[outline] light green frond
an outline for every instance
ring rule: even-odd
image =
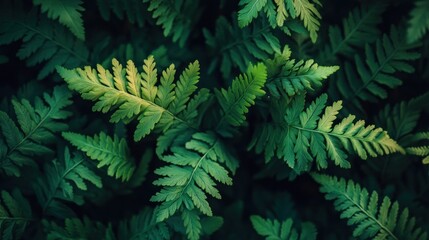
[[[425,0],[418,0],[414,3],[414,7],[410,13],[410,17],[408,22],[407,35],[407,40],[410,44],[411,43],[415,42],[422,38],[429,30],[429,17],[428,13],[429,9],[429,2]]]
[[[33,0],[33,2],[36,6],[41,4],[41,9],[42,13],[46,13],[48,17],[54,20],[58,19],[59,22],[65,26],[79,39],[84,40],[85,38],[85,33],[82,16],[81,12],[85,10],[82,6],[82,0]]]
[[[30,205],[27,199],[24,198],[20,191],[16,189],[11,193],[5,191],[1,191],[0,204],[0,238],[5,240],[9,240],[20,239],[24,237],[24,233],[27,227],[34,219],[32,219],[32,213]]]
[[[289,218],[284,221],[280,221],[276,219],[273,220],[269,219],[265,219],[260,216],[256,215],[252,215],[250,218],[253,227],[259,235],[263,236],[268,240],[274,239],[289,240],[315,240],[317,235],[317,231],[313,223],[307,222],[303,222],[301,225],[301,231],[297,230],[294,225],[293,219]]]
[[[321,6],[320,2],[317,0],[313,0],[312,2],[308,0],[293,0],[293,4],[295,8],[296,14],[303,22],[305,27],[306,27],[310,34],[311,42],[315,43],[317,39],[317,33],[320,27],[320,21],[322,17],[321,16],[317,8],[316,9],[316,5],[320,5]]]
[[[160,84],[158,85],[155,63],[151,55],[144,63],[142,72],[141,74],[130,59],[127,63],[126,70],[116,59],[112,59],[113,73],[99,65],[96,70],[88,66],[82,69],[80,68],[69,70],[58,66],[58,72],[68,84],[70,89],[78,91],[84,99],[91,100],[96,102],[93,108],[94,111],[100,111],[104,113],[110,110],[114,111],[111,117],[111,122],[117,122],[122,120],[127,122],[137,117],[138,122],[134,136],[134,140],[138,141],[150,133],[155,129],[164,132],[171,127],[182,124],[186,125],[190,128],[197,128],[193,122],[195,119],[188,116],[183,116],[190,101],[190,96],[197,90],[196,85],[199,79],[199,64],[197,60],[189,66],[181,75],[179,80],[172,86],[172,79],[175,72],[173,66],[162,72]],[[174,88],[174,96],[171,94]]]
[[[53,152],[47,145],[52,143],[55,139],[55,133],[66,130],[68,126],[60,121],[69,117],[71,113],[63,109],[72,103],[70,99],[72,93],[64,86],[54,88],[52,95],[44,93],[43,98],[36,97],[33,105],[26,99],[16,100],[12,100],[13,107],[16,115],[17,123],[5,112],[0,111],[0,124],[1,136],[6,140],[5,151],[0,151],[0,168],[5,174],[9,175],[20,176],[20,167],[25,165],[34,166],[33,156],[42,156]]]
[[[265,91],[262,89],[267,79],[267,71],[265,65],[261,63],[254,66],[250,65],[246,73],[238,76],[233,81],[231,87],[226,90],[224,89],[219,90],[215,89],[215,93],[222,110],[222,114],[223,116],[218,125],[218,126],[222,126],[224,120],[233,126],[240,126],[245,120],[245,114],[247,113],[250,106],[255,104],[255,98],[265,95]]]
[[[409,216],[409,212],[407,208],[401,210],[398,202],[392,202],[389,197],[384,197],[380,205],[378,193],[374,191],[371,194],[364,188],[350,180],[346,181],[345,179],[318,174],[311,174],[315,181],[321,184],[320,191],[325,194],[326,200],[334,200],[334,208],[341,213],[340,217],[346,219],[349,226],[354,226],[353,237],[364,239],[404,239],[415,240],[413,239],[426,240],[429,235],[415,224],[416,219]]]

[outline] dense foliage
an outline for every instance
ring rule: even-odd
[[[44,0],[22,1],[0,0],[0,65],[3,75],[0,99],[0,239],[103,239],[114,240],[137,239],[410,239],[429,240],[429,33],[429,0],[379,0],[372,1],[308,0],[249,0],[227,1],[171,0]]]

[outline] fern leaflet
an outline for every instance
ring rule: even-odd
[[[47,239],[50,240],[76,239],[104,239],[113,240],[112,230],[110,225],[107,227],[101,223],[92,221],[86,216],[82,220],[78,218],[68,218],[64,220],[64,227],[58,225],[54,222],[49,222],[45,220],[42,222],[44,226],[45,232],[47,232]]]
[[[327,95],[323,94],[313,102],[305,109],[305,96],[302,94],[296,96],[288,106],[287,109],[283,106],[288,104],[284,101],[274,102],[271,110],[271,114],[273,118],[273,123],[266,123],[259,127],[255,132],[251,142],[248,148],[255,148],[257,154],[265,150],[265,158],[267,162],[275,155],[279,158],[283,158],[288,165],[298,173],[305,171],[309,171],[312,163],[315,159],[318,167],[323,168],[327,167],[327,158],[332,159],[336,165],[345,168],[350,168],[350,163],[346,160],[347,156],[343,149],[350,153],[356,153],[361,159],[367,159],[368,155],[372,157],[395,152],[405,152],[384,130],[373,125],[365,126],[363,119],[354,123],[355,115],[350,115],[345,118],[339,123],[334,125],[334,121],[342,107],[342,101],[333,102],[333,105],[325,108],[327,100]],[[324,115],[320,115],[324,109]]]
[[[105,21],[109,21],[111,18],[111,10],[115,16],[122,20],[125,16],[129,21],[132,24],[136,23],[139,27],[143,27],[145,23],[149,17],[146,13],[146,8],[144,4],[141,0],[129,0],[125,1],[119,0],[97,0],[97,5],[101,16]]]
[[[302,60],[298,61],[294,59],[290,59],[291,53],[289,46],[286,46],[280,55],[276,53],[273,59],[269,59],[264,62],[267,67],[268,78],[266,86],[272,96],[278,98],[281,96],[286,96],[291,97],[304,91],[314,90],[316,88],[322,86],[322,80],[326,79],[330,75],[336,72],[340,68],[337,66],[320,66],[311,59],[306,61]]]
[[[1,191],[0,204],[0,235],[1,239],[8,240],[18,239],[22,238],[25,231],[29,223],[33,221],[31,208],[29,203],[23,196],[19,190],[15,190],[11,193],[5,191]]]
[[[314,225],[309,222],[305,222],[301,224],[301,233],[297,232],[299,231],[293,227],[294,223],[291,218],[285,220],[281,222],[278,220],[264,219],[261,217],[253,214],[250,218],[253,227],[259,235],[264,236],[268,240],[274,239],[289,240],[315,240],[317,235],[317,231]]]
[[[48,17],[54,20],[58,19],[59,22],[67,27],[78,39],[83,40],[85,39],[85,32],[81,12],[85,10],[82,6],[82,0],[33,0],[33,2],[36,6],[41,5],[42,14],[46,12]]]
[[[44,214],[51,215],[60,218],[74,217],[74,213],[63,201],[73,202],[79,205],[83,205],[83,197],[79,194],[75,194],[77,189],[84,191],[88,189],[88,182],[99,188],[103,187],[102,186],[101,178],[84,164],[87,160],[80,154],[71,155],[67,147],[64,151],[64,157],[60,160],[55,160],[46,164],[44,170],[44,177],[42,175],[33,186],[37,198],[42,208]]]
[[[71,92],[64,86],[54,88],[52,95],[44,94],[43,99],[38,97],[34,102],[34,107],[27,99],[17,100],[11,100],[17,117],[18,127],[15,123],[5,112],[0,111],[0,128],[6,143],[4,145],[0,137],[0,169],[8,175],[20,176],[20,172],[19,167],[26,165],[36,165],[32,159],[33,156],[41,156],[53,152],[45,145],[54,141],[56,132],[67,130],[67,125],[58,121],[65,119],[71,115],[71,113],[62,109],[71,104]]]
[[[314,180],[322,185],[320,191],[326,194],[325,197],[328,200],[334,200],[335,209],[341,213],[341,218],[348,219],[347,225],[355,225],[352,237],[364,239],[407,239],[412,240],[416,239],[423,240],[427,239],[428,235],[420,228],[415,225],[416,219],[409,216],[409,212],[407,208],[401,211],[398,202],[392,202],[389,197],[384,197],[379,207],[379,196],[374,190],[371,194],[364,188],[350,180],[348,181],[342,178],[333,177],[325,175],[313,174]]]
[[[78,91],[84,99],[97,101],[92,110],[97,111],[106,112],[110,110],[115,110],[111,117],[111,122],[130,121],[133,117],[137,117],[138,123],[134,135],[134,140],[138,141],[151,132],[156,127],[161,131],[165,131],[171,127],[184,124],[191,128],[197,128],[193,123],[196,117],[195,113],[201,101],[206,100],[209,92],[204,90],[199,92],[207,97],[198,98],[199,102],[195,103],[195,99],[190,97],[197,89],[196,85],[199,80],[199,65],[198,61],[193,62],[183,72],[180,76],[179,81],[174,82],[175,69],[173,64],[163,72],[158,86],[156,85],[158,80],[157,73],[155,66],[154,58],[151,56],[144,61],[143,70],[141,74],[130,59],[127,63],[126,69],[115,59],[112,60],[113,68],[113,74],[108,70],[104,69],[101,65],[97,65],[97,70],[88,67],[69,70],[62,67],[58,67],[58,71],[68,84],[70,89]]]
[[[410,44],[411,43],[415,42],[422,38],[429,30],[429,17],[427,13],[428,13],[429,9],[429,2],[424,0],[417,0],[413,9],[410,13],[410,18],[408,22],[407,35],[407,40]]]
[[[192,222],[200,223],[198,212],[212,217],[212,210],[207,200],[207,193],[213,197],[220,199],[221,195],[217,189],[215,180],[226,185],[231,185],[232,181],[227,170],[220,163],[225,164],[232,173],[236,170],[231,167],[237,165],[236,160],[218,138],[212,133],[204,133],[198,132],[193,135],[191,140],[186,143],[184,147],[172,147],[173,154],[162,157],[162,160],[171,164],[154,170],[156,174],[162,177],[154,181],[154,185],[163,186],[162,190],[155,194],[150,200],[156,202],[162,202],[156,211],[156,218],[158,222],[165,220],[175,214],[178,210],[182,211],[182,216],[189,238],[196,239],[201,233],[201,224],[193,224]]]
[[[414,134],[409,141],[411,142],[410,146],[405,149],[408,154],[414,155],[418,156],[423,157],[422,162],[424,164],[429,164],[429,132],[421,132]],[[427,142],[422,146],[420,142]]]
[[[119,139],[116,135],[112,138],[103,132],[93,137],[81,135],[76,133],[68,132],[63,132],[62,136],[81,151],[85,152],[87,156],[94,160],[100,161],[96,167],[100,168],[107,165],[109,170],[107,172],[109,176],[113,176],[118,179],[122,179],[122,181],[128,181],[132,176],[136,167],[134,159],[130,155],[129,149],[125,139],[123,138]]]

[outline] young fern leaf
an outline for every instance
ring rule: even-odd
[[[376,41],[374,49],[367,44],[365,47],[365,53],[366,61],[362,60],[361,56],[355,55],[354,61],[357,68],[354,68],[348,61],[340,73],[342,73],[329,90],[331,93],[338,92],[344,101],[353,102],[357,107],[361,106],[358,100],[375,102],[378,98],[385,99],[387,96],[387,92],[383,87],[395,88],[401,85],[403,81],[394,75],[397,72],[413,73],[415,69],[409,62],[420,57],[419,53],[412,50],[418,46],[417,44],[407,44],[402,33],[393,26],[389,36],[385,35],[380,39]]]
[[[46,145],[55,141],[55,133],[66,130],[68,126],[60,121],[69,117],[71,113],[63,109],[72,103],[70,99],[72,93],[64,86],[54,88],[52,95],[44,93],[43,98],[37,97],[34,102],[34,107],[27,99],[17,100],[12,100],[17,120],[17,124],[4,112],[0,111],[0,129],[6,144],[3,144],[0,136],[0,170],[8,175],[20,176],[20,167],[24,165],[36,165],[32,158],[35,156],[40,156],[53,152]]]
[[[8,240],[21,239],[24,235],[24,233],[28,225],[33,221],[31,208],[29,203],[23,196],[20,191],[16,189],[11,193],[5,191],[1,191],[0,204],[0,238],[4,240]]]
[[[301,223],[301,232],[294,228],[294,221],[290,218],[285,220],[281,222],[278,220],[264,219],[261,217],[253,214],[250,218],[253,227],[259,235],[263,236],[268,240],[272,239],[291,240],[316,240],[317,231],[313,223],[308,222]]]
[[[114,239],[107,236],[113,236],[110,235],[112,230],[110,225],[107,227],[101,223],[92,221],[86,216],[82,220],[78,218],[68,218],[64,220],[64,226],[60,226],[53,222],[49,222],[46,220],[42,221],[44,228],[45,232],[47,232],[47,239],[50,240],[76,239]]]
[[[162,177],[153,182],[153,184],[164,188],[153,196],[150,201],[162,203],[155,211],[157,222],[161,222],[175,214],[177,211],[181,211],[188,237],[192,239],[198,239],[201,233],[201,224],[193,224],[192,222],[200,223],[198,212],[208,216],[212,216],[212,210],[207,200],[207,193],[213,197],[220,199],[221,195],[217,189],[215,180],[221,183],[228,185],[232,185],[232,180],[229,175],[228,171],[234,172],[236,170],[231,167],[237,165],[237,161],[214,133],[204,133],[198,132],[193,135],[191,140],[186,143],[184,147],[172,147],[172,155],[163,156],[162,160],[170,164],[156,169],[155,173]],[[228,170],[222,166],[221,163],[226,165]],[[193,211],[195,209],[199,212]]]
[[[103,132],[93,137],[81,135],[76,133],[68,132],[63,132],[62,136],[74,146],[85,153],[91,159],[99,161],[97,167],[100,168],[107,165],[108,169],[107,171],[108,175],[127,182],[133,175],[136,167],[134,159],[130,156],[130,152],[126,140],[123,138],[119,139],[116,135],[113,138],[107,135]]]
[[[296,96],[289,105],[285,108],[286,103],[282,101],[273,104],[273,108],[271,112],[274,122],[264,124],[256,130],[248,148],[254,148],[257,153],[265,151],[265,160],[269,162],[274,155],[282,159],[299,174],[306,171],[309,171],[314,160],[316,161],[318,168],[327,168],[327,160],[328,158],[334,161],[335,165],[345,168],[351,168],[350,164],[347,160],[347,155],[344,150],[350,153],[356,153],[360,158],[365,159],[369,156],[374,157],[395,152],[405,152],[387,133],[380,128],[377,128],[373,125],[365,126],[365,122],[361,120],[354,123],[355,115],[350,115],[337,124],[333,123],[342,107],[342,101],[334,102],[332,106],[326,107],[327,95],[323,94],[313,102],[305,109],[305,96],[302,94]]]
[[[179,81],[174,82],[175,69],[173,64],[161,73],[160,84],[156,85],[158,80],[154,59],[151,55],[144,61],[143,70],[141,74],[130,59],[127,63],[126,69],[115,59],[112,60],[113,70],[113,74],[108,70],[104,69],[101,65],[97,65],[97,70],[88,67],[69,70],[62,67],[58,67],[58,72],[68,84],[70,89],[75,90],[81,94],[84,99],[96,101],[93,110],[105,113],[110,110],[114,111],[110,119],[113,122],[118,122],[122,120],[127,122],[137,116],[138,122],[134,135],[134,140],[138,141],[150,133],[156,128],[160,131],[164,132],[170,128],[183,124],[191,128],[197,128],[193,122],[197,116],[196,109],[202,102],[195,103],[195,99],[190,97],[197,89],[196,85],[199,80],[199,61],[189,64],[188,68],[184,70],[180,76]],[[208,91],[203,90],[199,93],[207,96],[199,99],[199,101],[207,99]]]
[[[301,60],[297,62],[295,59],[290,59],[291,53],[289,46],[285,46],[281,54],[276,53],[273,59],[269,59],[264,62],[267,67],[268,78],[266,86],[272,96],[278,98],[282,96],[292,97],[304,91],[309,91],[322,86],[322,81],[335,72],[340,68],[337,66],[320,66],[311,59],[306,61]]]
[[[408,22],[407,35],[407,39],[408,43],[412,43],[417,41],[423,37],[429,30],[429,15],[427,14],[429,11],[429,2],[425,0],[417,0],[414,7],[410,13],[410,18]]]
[[[421,132],[414,134],[409,141],[412,142],[411,146],[406,148],[405,151],[409,154],[418,156],[423,157],[422,162],[424,164],[429,164],[429,132]],[[425,142],[425,146],[424,144],[423,147],[421,142]]]
[[[86,161],[88,161],[85,157],[78,153],[71,156],[67,147],[64,151],[64,158],[59,160],[56,159],[46,164],[44,168],[44,173],[36,182],[33,186],[36,196],[44,214],[51,215],[60,218],[74,217],[74,212],[63,202],[72,202],[81,206],[84,202],[83,198],[80,194],[76,194],[77,189],[84,191],[88,190],[88,183],[90,183],[96,187],[101,189],[102,185],[101,178],[94,172],[86,166]]]
[[[317,39],[317,33],[320,27],[320,24],[321,16],[315,5],[317,5],[321,6],[321,3],[317,0],[313,0],[314,3],[308,0],[293,0],[293,4],[295,8],[296,14],[303,22],[305,27],[306,27],[310,34],[311,42],[315,43]]]
[[[33,2],[36,6],[41,4],[41,9],[42,13],[46,12],[48,17],[54,20],[58,19],[58,21],[69,29],[78,39],[83,40],[85,39],[85,33],[82,16],[81,12],[85,10],[82,6],[82,0],[33,0]]]
[[[261,63],[254,66],[250,65],[246,73],[238,76],[233,80],[230,88],[226,89],[215,90],[215,94],[222,109],[222,118],[218,124],[220,128],[225,121],[233,126],[241,126],[246,119],[245,116],[250,106],[255,104],[255,98],[265,95],[265,91],[262,89],[267,79],[267,70],[265,65]]]
[[[37,64],[43,63],[37,78],[42,79],[52,73],[57,65],[69,67],[75,67],[83,63],[88,63],[89,52],[83,42],[77,40],[63,27],[54,22],[50,21],[42,16],[38,16],[34,10],[29,13],[11,8],[5,7],[0,10],[8,10],[10,11],[0,13],[0,45],[9,44],[18,40],[22,39],[22,45],[17,53],[17,57],[22,60],[27,59],[27,66],[33,66]]]
[[[343,55],[351,57],[355,54],[357,48],[363,48],[365,43],[371,43],[377,40],[380,31],[378,30],[377,25],[382,22],[381,14],[385,11],[387,4],[379,2],[375,2],[368,5],[363,5],[352,10],[346,18],[342,22],[342,28],[335,26],[329,26],[329,43],[322,52],[321,55],[322,59],[327,60],[334,60],[339,55]],[[365,42],[361,40],[365,38]]]
[[[409,209],[400,210],[398,202],[392,202],[388,196],[384,197],[380,206],[378,193],[374,191],[371,194],[364,188],[350,180],[346,181],[345,179],[319,174],[311,174],[315,181],[321,184],[320,192],[325,193],[326,200],[334,200],[334,206],[337,211],[341,212],[341,218],[348,219],[347,224],[350,226],[354,225],[353,237],[363,239],[391,239],[426,240],[429,235],[415,224],[416,220],[414,217],[409,217]]]
[[[98,9],[102,18],[106,21],[111,21],[111,11],[117,18],[121,19],[127,18],[129,22],[133,24],[136,23],[139,27],[143,27],[145,23],[150,16],[146,15],[147,9],[142,0],[129,0],[125,1],[119,0],[97,0]]]
[[[231,69],[238,66],[239,70],[245,72],[250,62],[256,62],[259,60],[264,60],[275,53],[280,53],[281,49],[279,39],[276,37],[268,23],[264,20],[255,21],[250,27],[240,29],[234,19],[232,24],[228,22],[228,20],[222,16],[216,20],[216,29],[214,35],[210,33],[207,29],[203,29],[203,31],[207,45],[216,50],[216,52],[220,52],[221,56],[212,61],[209,70],[211,73],[220,63],[220,69],[224,77],[227,78],[231,75]]]
[[[170,231],[165,222],[156,222],[155,214],[153,210],[147,207],[145,207],[140,213],[131,217],[130,219],[121,221],[119,224],[118,234],[118,239],[137,239],[160,240],[166,240],[171,239],[171,235]]]
[[[178,0],[174,1],[166,0],[143,0],[144,3],[149,3],[149,6],[147,10],[152,12],[152,18],[157,19],[156,24],[158,25],[162,25],[164,36],[172,36],[173,43],[178,41],[180,46],[183,47],[190,34],[192,30],[193,26],[200,15],[200,11],[197,10],[199,6],[199,1],[193,0]]]

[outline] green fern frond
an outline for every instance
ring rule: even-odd
[[[165,239],[166,240],[171,239],[171,235],[170,231],[165,222],[157,222],[153,210],[147,207],[138,214],[134,216],[127,220],[121,221],[119,225],[118,234],[118,239],[134,239],[161,240]]]
[[[212,72],[217,66],[219,63],[221,72],[225,78],[229,77],[233,67],[238,67],[241,72],[246,71],[249,63],[267,59],[267,58],[275,53],[280,53],[281,51],[280,42],[267,22],[263,20],[254,21],[250,27],[240,29],[237,24],[236,20],[234,18],[232,24],[224,17],[219,17],[216,22],[216,27],[214,35],[210,33],[207,29],[203,29],[203,31],[207,45],[216,50],[217,53],[221,53],[219,57],[212,62],[208,72]]]
[[[111,21],[111,11],[117,18],[121,19],[127,18],[131,24],[136,23],[139,27],[143,27],[145,23],[150,16],[148,16],[146,8],[142,0],[129,0],[125,1],[119,0],[97,0],[98,9],[102,18],[106,21]]]
[[[402,80],[393,74],[399,72],[412,73],[415,69],[409,62],[420,57],[419,52],[413,51],[418,45],[414,44],[407,44],[404,35],[393,26],[389,36],[385,35],[380,39],[377,40],[374,47],[366,44],[365,49],[365,61],[359,55],[355,55],[354,61],[356,67],[353,67],[351,63],[346,62],[345,66],[336,80],[335,84],[331,84],[331,89],[329,89],[331,93],[338,92],[343,100],[356,104],[356,106],[360,106],[359,100],[374,102],[379,98],[384,99],[387,97],[387,92],[383,87],[396,88],[402,84]]]
[[[197,10],[199,5],[199,1],[193,0],[178,0],[174,1],[166,0],[143,0],[144,3],[149,3],[149,6],[147,10],[152,12],[152,16],[156,21],[156,25],[162,25],[164,36],[171,36],[174,43],[178,41],[180,46],[183,47],[191,32],[196,19],[198,19],[200,15]]]
[[[9,175],[20,176],[20,167],[24,165],[36,165],[32,158],[35,156],[40,156],[53,152],[46,145],[53,142],[55,138],[55,133],[66,130],[68,126],[60,121],[69,117],[71,113],[63,109],[72,103],[70,99],[72,93],[64,86],[54,88],[52,95],[44,94],[43,99],[38,97],[35,100],[33,106],[27,99],[16,100],[12,100],[12,102],[16,116],[17,124],[12,119],[9,115],[0,110],[0,129],[6,144],[0,150],[0,170]]]
[[[309,91],[322,86],[322,81],[335,72],[340,68],[337,66],[320,66],[311,59],[306,61],[302,60],[298,61],[294,59],[290,59],[291,53],[289,46],[285,46],[281,54],[276,53],[273,59],[269,59],[264,62],[267,67],[268,78],[266,86],[272,96],[278,98],[281,96],[293,97],[295,95],[305,91]]]
[[[335,26],[329,26],[329,43],[321,54],[323,59],[331,60],[338,55],[352,56],[356,53],[356,48],[363,48],[366,43],[371,43],[377,40],[380,31],[378,30],[377,25],[382,22],[381,14],[385,11],[387,4],[379,2],[375,2],[368,5],[365,4],[350,11],[347,17],[342,20],[342,28]],[[365,38],[365,42],[361,40]]]
[[[238,23],[241,28],[242,28],[248,25],[257,17],[259,12],[264,8],[267,3],[268,0],[240,0],[239,5],[243,7],[238,11]]]
[[[74,212],[63,202],[72,202],[79,205],[83,205],[83,197],[75,192],[79,189],[85,192],[88,188],[88,183],[90,183],[96,187],[101,189],[102,185],[101,178],[94,172],[86,166],[86,161],[88,161],[85,157],[78,153],[72,156],[67,147],[64,151],[64,155],[63,159],[56,159],[46,164],[44,168],[44,174],[39,178],[33,186],[36,196],[42,208],[43,214],[51,215],[60,218],[74,217]]]
[[[20,191],[16,189],[11,194],[6,191],[1,191],[0,204],[0,238],[4,240],[8,240],[21,239],[24,235],[24,233],[28,225],[33,221],[31,208],[29,202],[23,196]]]
[[[70,240],[75,239],[108,239],[113,240],[112,238],[108,238],[108,234],[112,231],[110,225],[106,227],[102,223],[98,222],[91,221],[88,217],[84,216],[82,220],[78,218],[68,218],[64,220],[64,226],[60,226],[53,222],[49,222],[46,220],[42,221],[44,228],[44,230],[47,234],[47,240],[62,240],[66,239]]]
[[[58,19],[58,21],[69,29],[78,39],[83,40],[85,39],[85,33],[82,16],[81,12],[85,10],[82,6],[82,0],[33,0],[34,5],[41,5],[41,13],[46,13],[49,18],[54,20]]]
[[[274,239],[289,240],[315,240],[317,235],[317,231],[314,225],[309,222],[305,222],[301,224],[301,233],[294,227],[294,221],[290,218],[280,222],[279,220],[263,219],[261,216],[253,215],[250,218],[253,227],[259,235],[263,236],[268,240]]]
[[[411,136],[409,140],[411,142],[410,146],[405,149],[408,154],[414,155],[418,156],[423,157],[422,163],[425,164],[429,164],[429,132],[420,132]]]
[[[348,219],[347,224],[350,226],[355,226],[352,237],[364,239],[400,239],[415,240],[413,239],[426,240],[429,235],[416,225],[416,219],[409,216],[409,211],[406,207],[403,211],[400,208],[398,202],[392,202],[389,197],[384,197],[380,207],[379,196],[374,190],[371,194],[364,188],[350,180],[346,181],[345,179],[319,174],[311,174],[315,181],[321,184],[320,192],[325,193],[326,200],[334,200],[334,206],[337,211],[341,212],[341,218]]]
[[[217,189],[215,180],[221,183],[228,185],[232,185],[232,180],[229,175],[228,171],[235,172],[230,166],[236,166],[236,160],[229,152],[229,151],[213,133],[195,133],[190,141],[186,142],[185,147],[173,147],[171,150],[173,154],[165,156],[161,159],[169,164],[169,165],[156,169],[155,173],[162,177],[154,181],[154,185],[163,186],[162,190],[155,194],[150,201],[159,202],[162,204],[156,209],[156,220],[160,222],[172,216],[178,211],[182,211],[187,222],[192,221],[199,221],[198,213],[192,210],[196,209],[199,212],[208,216],[212,216],[212,210],[207,200],[207,194],[220,200],[221,196]],[[187,228],[188,236],[193,239],[201,234],[201,224],[184,223]],[[224,168],[221,164],[225,164],[228,168],[228,170]],[[189,211],[184,214],[183,211]]]
[[[429,11],[429,2],[425,0],[417,0],[415,1],[415,5],[414,7],[410,13],[410,17],[408,22],[407,35],[407,40],[410,44],[411,43],[415,42],[422,38],[429,30],[429,15],[427,14]]]
[[[309,105],[306,109],[305,106],[305,96],[302,94],[296,96],[289,105],[284,101],[273,102],[273,107],[270,112],[273,118],[273,123],[266,123],[256,129],[248,149],[254,148],[257,153],[264,151],[266,161],[269,161],[275,155],[279,158],[281,158],[292,168],[298,173],[310,170],[312,162],[315,160],[319,168],[327,168],[327,159],[333,160],[336,165],[345,168],[350,168],[350,163],[346,160],[347,156],[344,150],[350,153],[356,153],[360,158],[365,159],[369,156],[374,157],[395,152],[405,152],[384,130],[373,125],[366,126],[363,120],[354,122],[356,116],[350,115],[337,124],[333,123],[342,107],[342,101],[335,102],[330,106],[326,107],[327,99],[327,95],[323,94]]]
[[[85,153],[91,159],[99,161],[97,167],[100,168],[107,165],[108,169],[107,171],[108,175],[127,182],[132,176],[136,167],[134,159],[130,155],[126,139],[122,138],[120,139],[116,134],[113,138],[107,135],[103,132],[93,137],[81,135],[76,133],[68,132],[63,132],[62,136],[74,146]]]
[[[37,16],[35,10],[27,14],[21,10],[11,9],[5,7],[0,10],[9,9],[9,11],[0,13],[0,45],[8,44],[22,39],[22,44],[17,53],[17,57],[22,60],[26,59],[28,67],[43,63],[37,78],[42,79],[52,73],[57,65],[69,67],[75,67],[83,63],[87,63],[88,59],[89,53],[85,45],[81,41],[77,40],[63,27],[41,16]]]
[[[218,124],[218,126],[222,126],[224,120],[233,126],[240,126],[245,120],[245,114],[247,113],[250,106],[255,104],[255,98],[265,95],[265,91],[262,89],[267,79],[267,70],[265,65],[261,63],[254,66],[250,65],[246,73],[238,76],[232,82],[231,87],[226,90],[225,89],[215,90],[215,94],[222,109],[222,118]]]
[[[313,0],[312,2],[308,0],[293,0],[293,4],[295,8],[296,14],[303,22],[305,27],[306,27],[310,34],[311,42],[315,43],[317,39],[317,33],[320,27],[320,24],[321,16],[315,5],[317,5],[321,6],[321,3],[317,0]]]
[[[58,72],[68,84],[70,89],[75,90],[80,93],[84,99],[96,101],[93,110],[105,113],[112,109],[114,112],[111,117],[111,122],[118,122],[122,120],[127,122],[137,116],[138,122],[134,135],[134,140],[138,141],[151,132],[155,128],[164,132],[171,127],[184,124],[191,128],[197,128],[193,122],[196,117],[193,112],[195,107],[202,103],[201,101],[208,98],[200,98],[198,104],[194,104],[195,100],[191,96],[197,89],[196,85],[199,80],[199,61],[189,64],[188,68],[183,71],[178,81],[174,82],[175,69],[173,64],[161,73],[160,84],[157,85],[158,79],[154,58],[151,56],[144,61],[143,72],[139,71],[130,59],[127,63],[126,69],[115,59],[112,60],[113,68],[113,74],[108,70],[99,65],[96,70],[88,66],[83,69],[79,68],[71,70],[66,69],[62,67],[58,67]],[[200,94],[208,95],[208,91],[204,91]]]

